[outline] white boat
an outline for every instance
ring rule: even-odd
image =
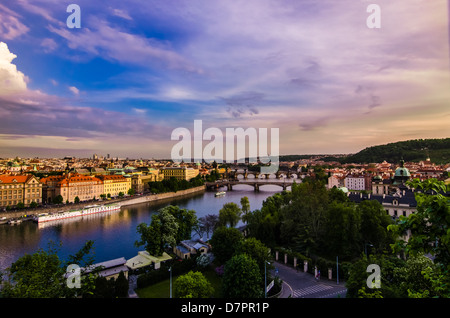
[[[215,193],[215,197],[222,196],[226,194],[226,192],[222,191],[221,192],[217,192]]]
[[[8,221],[8,223],[9,225],[13,225],[22,223],[22,220],[20,219],[12,219]]]
[[[94,214],[120,210],[120,205],[116,204],[111,204],[107,205],[95,205],[87,206],[82,209],[78,210],[72,210],[63,212],[49,213],[44,213],[37,215],[34,219],[34,221],[39,223],[64,219]]]

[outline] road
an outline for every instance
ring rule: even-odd
[[[285,282],[285,291],[281,297],[288,297],[290,293],[292,298],[336,298],[338,297],[345,298],[346,292],[345,284],[341,281],[338,286],[337,281],[332,281],[322,275],[321,279],[318,281],[311,274],[300,271],[279,262],[272,263],[278,271],[278,276]]]

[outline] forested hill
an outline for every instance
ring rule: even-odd
[[[420,139],[404,141],[369,147],[355,154],[338,159],[342,163],[370,163],[381,162],[385,160],[388,162],[398,162],[402,159],[406,161],[411,161],[416,162],[430,158],[431,162],[439,164],[450,163],[450,138],[445,138],[443,139]]]

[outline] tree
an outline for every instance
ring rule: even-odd
[[[81,267],[86,267],[92,265],[93,261],[91,253],[93,242],[88,240],[83,247],[73,256],[69,256],[68,261],[62,261],[57,255],[58,249],[54,244],[50,244],[47,251],[40,249],[33,254],[27,254],[21,257],[7,269],[7,280],[1,282],[0,290],[1,290],[0,296],[5,298],[9,297],[16,298],[50,298],[73,297],[84,294],[91,293],[95,287],[91,283],[92,274],[81,276],[81,289],[75,288],[69,288],[66,283],[66,269],[69,264],[75,264]]]
[[[201,272],[197,272],[189,271],[187,274],[179,276],[174,282],[174,296],[178,298],[208,298],[214,293],[214,289],[211,284],[204,276]]]
[[[171,214],[174,217],[178,224],[178,230],[176,236],[176,242],[181,242],[179,241],[191,239],[192,232],[197,225],[198,224],[198,220],[196,216],[196,212],[193,210],[182,209],[177,206],[170,205],[161,209],[164,210]]]
[[[381,204],[375,200],[365,200],[359,204],[357,208],[360,212],[361,225],[360,226],[362,248],[364,248],[366,244],[371,244],[376,251],[381,252],[389,249],[390,244],[394,243],[395,240],[392,232],[388,231],[388,226],[393,223],[391,217],[387,215]]]
[[[129,193],[127,194],[131,196],[135,194],[135,190],[132,188],[130,188],[127,193]]]
[[[211,232],[212,234],[217,227],[218,225],[218,216],[215,214],[209,214],[205,216],[200,218],[199,218],[198,222],[194,229],[199,236],[199,237],[203,238],[203,235],[206,234],[208,239]]]
[[[144,245],[146,250],[152,255],[158,256],[162,255],[167,245],[172,246],[176,246],[176,239],[179,225],[175,217],[166,209],[160,209],[157,213],[152,216],[152,220],[149,226],[144,223],[139,224],[137,228],[138,233],[141,235],[141,240],[135,242],[135,246],[139,247]]]
[[[119,192],[118,196],[121,198],[123,198],[124,194],[123,192]]]
[[[328,193],[326,189],[320,181],[312,180],[298,184],[292,184],[292,202],[281,209],[283,221],[281,225],[281,239],[287,245],[295,245],[299,251],[306,254],[319,252],[319,244],[321,236],[324,232],[325,228],[325,217],[328,199]]]
[[[33,201],[32,201],[29,206],[31,208],[36,208],[38,206],[37,202]]]
[[[261,274],[264,275],[265,267],[265,262],[269,261],[270,256],[270,252],[268,248],[260,241],[255,238],[249,238],[242,241],[241,242],[236,249],[235,254],[246,254],[256,261],[260,270]]]
[[[53,198],[53,203],[56,204],[62,204],[63,202],[63,197],[60,195],[57,196]]]
[[[247,196],[243,196],[240,201],[241,205],[241,210],[244,216],[248,213],[250,212],[250,205],[249,200]]]
[[[77,195],[74,200],[74,203],[79,203],[80,201],[79,197]]]
[[[389,228],[398,238],[392,248],[395,253],[402,253],[407,257],[430,253],[434,258],[435,269],[428,267],[423,272],[423,277],[427,280],[429,289],[420,291],[412,291],[410,297],[450,297],[448,286],[450,285],[450,200],[443,194],[448,194],[449,190],[449,186],[444,183],[435,179],[428,179],[422,182],[417,179],[407,182],[407,185],[417,190],[415,196],[417,203],[417,211],[407,217],[401,216],[396,224],[388,226]],[[409,233],[408,240],[406,234]]]
[[[263,279],[256,261],[246,254],[241,254],[233,256],[225,265],[222,282],[223,296],[226,298],[257,298],[262,297],[264,289]]]
[[[212,237],[210,241],[212,248],[212,253],[214,254],[215,258],[219,264],[223,264],[227,262],[235,253],[236,249],[240,243],[243,239],[243,235],[239,230],[235,228],[219,227],[214,232]]]
[[[224,204],[222,209],[219,210],[219,224],[223,226],[226,226],[235,227],[239,221],[242,213],[242,211],[237,204],[233,202],[229,202]]]

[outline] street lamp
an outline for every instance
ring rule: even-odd
[[[172,298],[172,267],[169,268],[170,276],[170,298]]]
[[[366,259],[368,257],[367,252],[367,246],[373,247],[373,245],[368,243],[365,243],[365,249]]]
[[[266,265],[269,264],[270,266],[270,262],[265,261],[264,263],[265,267],[265,287],[264,285],[265,298],[267,298],[267,272]]]

